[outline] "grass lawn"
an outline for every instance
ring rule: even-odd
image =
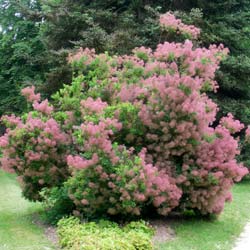
[[[212,221],[201,219],[192,219],[175,221],[171,223],[176,233],[176,239],[160,245],[157,249],[162,250],[231,250],[233,247],[236,239],[242,231],[247,221],[250,221],[250,180],[236,185],[233,190],[233,195],[234,199],[232,203],[226,205],[224,212],[221,215],[218,220]]]
[[[0,250],[49,250],[54,249],[51,244],[45,237],[42,229],[32,223],[32,214],[41,211],[41,207],[39,204],[31,203],[27,201],[22,198],[20,189],[13,176],[5,173],[0,170]]]

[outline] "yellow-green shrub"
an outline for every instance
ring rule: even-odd
[[[108,221],[102,220],[98,223],[93,222],[85,223],[81,223],[80,220],[74,217],[70,217],[62,219],[58,222],[58,228],[59,242],[62,249],[67,250],[152,250],[153,246],[151,240],[154,231],[143,221],[136,222],[132,222],[121,229],[116,223]]]

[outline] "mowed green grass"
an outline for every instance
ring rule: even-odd
[[[233,196],[234,198],[232,203],[227,204],[224,211],[217,220],[207,220],[194,218],[170,222],[176,233],[176,238],[173,240],[160,245],[157,249],[162,250],[231,250],[235,243],[235,241],[242,231],[247,222],[250,221],[250,180],[247,180],[234,186],[233,191]]]
[[[42,210],[41,205],[37,203],[33,203],[29,202],[22,197],[20,188],[17,183],[14,176],[7,174],[0,170],[0,250],[49,250],[54,249],[52,245],[46,238],[44,234],[43,230],[33,223],[32,222],[32,215]]]

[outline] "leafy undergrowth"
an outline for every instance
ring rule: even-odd
[[[79,219],[72,217],[59,220],[58,227],[59,242],[62,248],[66,250],[153,250],[153,246],[151,241],[154,231],[151,227],[149,227],[144,221],[132,222],[123,227],[121,227],[116,223],[104,220],[101,220],[97,223],[93,222],[85,223],[81,223]]]
[[[0,249],[3,250],[50,250],[54,249],[51,243],[47,240],[43,234],[43,230],[34,224],[32,222],[32,216],[33,214],[41,211],[41,205],[37,203],[32,203],[27,201],[21,196],[21,192],[20,188],[12,175],[7,174],[0,170]]]
[[[248,180],[234,186],[233,195],[234,199],[231,204],[227,204],[224,211],[217,220],[209,220],[193,218],[189,219],[174,220],[171,224],[176,233],[176,237],[171,241],[161,244],[157,248],[157,250],[224,250],[228,250],[232,249],[236,239],[242,231],[246,223],[250,218],[249,208],[250,206],[250,182]]]

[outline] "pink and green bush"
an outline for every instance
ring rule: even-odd
[[[214,78],[220,62],[226,57],[228,50],[221,45],[217,46],[213,45],[208,48],[196,48],[189,39],[184,43],[161,43],[154,51],[149,48],[136,48],[132,55],[112,56],[105,54],[96,55],[93,49],[80,49],[77,53],[68,55],[75,72],[74,80],[71,86],[66,86],[53,96],[53,102],[40,101],[40,95],[34,93],[34,87],[23,89],[23,95],[32,103],[33,111],[20,118],[12,116],[2,118],[8,129],[0,141],[3,154],[1,161],[5,169],[17,173],[24,186],[24,194],[30,199],[39,199],[39,192],[42,188],[64,185],[76,207],[75,214],[92,215],[139,215],[152,208],[161,215],[168,215],[172,210],[184,211],[190,209],[205,214],[220,214],[226,201],[231,201],[231,187],[247,173],[247,169],[235,160],[239,153],[238,140],[232,136],[244,128],[239,121],[234,120],[231,114],[223,118],[217,126],[213,125],[218,109],[217,105],[206,95],[210,91],[216,92],[218,86]],[[192,27],[188,29],[182,25],[183,32],[191,32],[190,35],[196,36],[199,32]]]
[[[199,31],[201,30],[193,25],[187,25],[182,22],[182,20],[176,18],[171,12],[167,12],[167,13],[160,15],[160,21],[159,21],[162,28],[164,32],[164,30],[170,33],[179,34],[177,35],[182,35],[187,38],[192,39],[198,39],[199,36],[201,31]]]
[[[49,105],[47,100],[40,102],[40,95],[34,93],[34,88],[24,88],[22,92],[26,97],[28,101],[33,102],[34,111],[29,112],[21,117],[15,117],[14,115],[2,117],[2,121],[8,127],[5,135],[0,138],[0,143],[3,155],[1,162],[3,169],[9,172],[14,172],[18,175],[18,179],[22,187],[24,196],[29,199],[34,200],[39,200],[40,198],[39,192],[42,188],[46,187],[50,188],[59,185],[68,178],[69,174],[66,162],[66,156],[69,152],[69,146],[71,143],[70,135],[63,131],[59,123],[53,117],[52,112],[53,108]]]

